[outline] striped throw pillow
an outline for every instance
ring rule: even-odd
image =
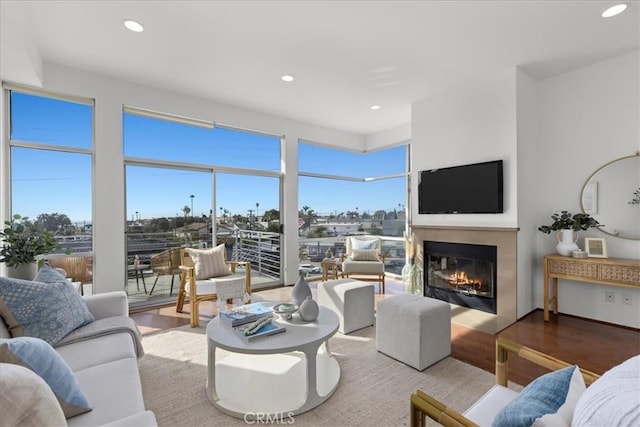
[[[378,253],[377,249],[373,249],[359,250],[353,249],[350,258],[355,261],[379,261]]]
[[[213,248],[201,250],[201,249],[186,248],[194,263],[195,274],[197,280],[205,279],[230,275],[232,274],[230,268],[225,262],[224,251],[226,250],[224,244],[221,244]]]

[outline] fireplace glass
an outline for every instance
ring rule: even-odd
[[[497,248],[493,246],[440,242],[424,242],[425,275],[425,296],[439,299],[460,305],[496,314],[496,300],[495,296],[496,282],[496,262]]]

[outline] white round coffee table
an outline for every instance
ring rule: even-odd
[[[338,331],[339,320],[336,314],[328,308],[320,306],[318,319],[312,322],[303,322],[296,313],[291,320],[274,319],[275,323],[285,324],[287,330],[283,333],[259,338],[251,342],[246,342],[230,327],[221,323],[218,316],[211,320],[206,329],[208,345],[208,373],[206,389],[208,397],[215,407],[229,415],[247,420],[259,419],[265,417],[287,420],[292,416],[310,410],[327,400],[336,390],[340,376],[340,366],[329,350],[328,340]],[[276,303],[263,302],[272,306]]]

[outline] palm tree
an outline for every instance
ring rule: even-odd
[[[184,214],[185,217],[187,217],[191,211],[191,208],[190,210],[189,206],[186,205],[181,209]]]

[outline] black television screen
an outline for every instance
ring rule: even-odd
[[[503,173],[502,160],[421,171],[418,189],[419,213],[424,214],[479,213],[503,213]]]

